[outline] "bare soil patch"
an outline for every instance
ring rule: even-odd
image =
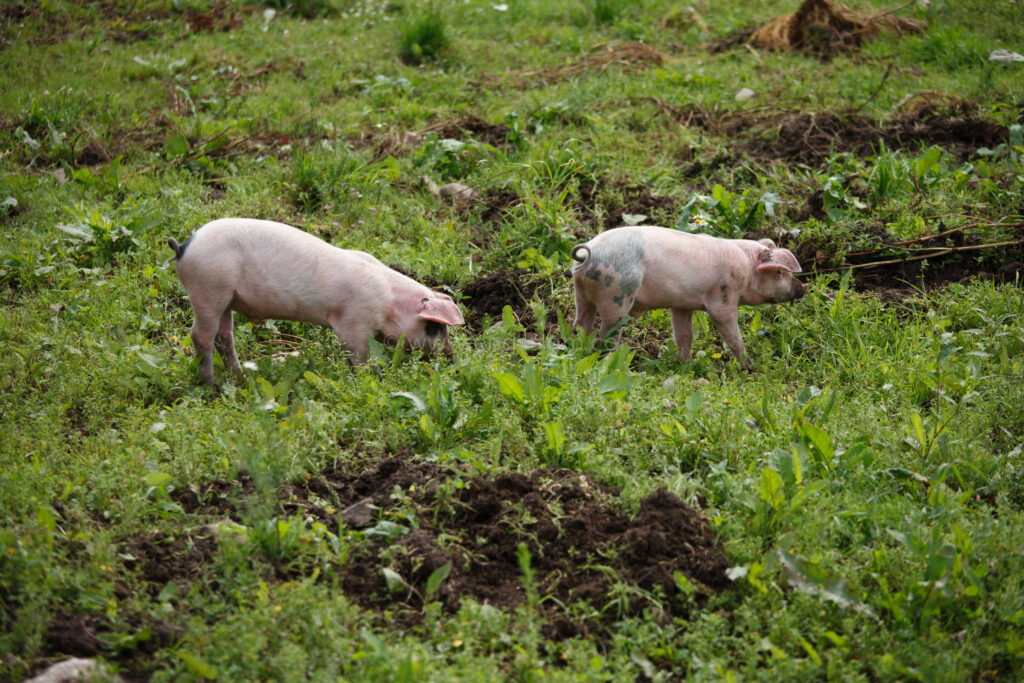
[[[448,564],[450,573],[433,597],[448,614],[457,610],[465,597],[499,608],[513,608],[526,602],[519,555],[522,543],[529,549],[538,595],[555,597],[536,606],[547,622],[544,635],[555,640],[585,634],[603,635],[603,629],[620,618],[655,608],[665,618],[703,604],[707,596],[729,587],[726,571],[730,566],[703,514],[663,488],[644,499],[636,515],[626,515],[613,505],[618,490],[598,484],[584,474],[570,470],[542,468],[530,474],[506,473],[488,477],[413,459],[408,453],[368,462],[362,470],[333,466],[306,481],[282,487],[280,507],[285,514],[299,513],[336,531],[339,525],[368,532],[386,521],[401,527],[391,539],[371,533],[335,571],[347,596],[367,609],[392,615],[399,626],[419,623],[426,596],[426,582],[433,573]],[[126,545],[151,595],[172,581],[186,589],[216,552],[216,545],[201,534],[184,534],[167,539],[143,532]],[[214,518],[235,517],[253,488],[244,481],[232,486],[216,481],[202,494],[189,492],[175,496],[192,514]],[[680,572],[699,587],[694,602],[680,596],[675,573]],[[383,568],[396,572],[406,584],[399,590],[390,589]],[[571,606],[583,599],[591,604],[587,619]],[[96,654],[85,642],[73,654]]]
[[[484,225],[499,225],[506,217],[511,209],[523,201],[518,194],[509,189],[494,189],[483,191],[477,203],[481,208],[479,217]]]
[[[1024,282],[1024,246],[1018,245],[1006,248],[996,248],[985,251],[957,253],[936,256],[925,260],[904,260],[868,268],[854,269],[854,280],[859,290],[872,292],[884,299],[899,300],[954,283],[965,283],[977,279],[1010,284]],[[965,246],[978,245],[976,240],[956,239],[959,244]]]
[[[984,241],[963,226],[947,229],[943,221],[938,221],[934,235],[893,243],[880,225],[868,237],[879,246],[848,252],[842,255],[843,266],[826,270],[851,269],[857,289],[874,293],[886,300],[899,300],[954,283],[966,283],[973,279],[990,280],[1000,284],[1013,284],[1024,282],[1024,224],[1011,225],[1013,233],[1009,239],[994,244]],[[798,259],[810,271],[816,270],[822,261],[824,248],[811,240],[798,245],[790,245]]]
[[[385,517],[394,503],[389,494],[396,484],[404,488],[416,484],[412,496],[421,525],[390,547],[377,541],[345,566],[344,590],[369,609],[402,607],[417,611],[423,606],[423,587],[431,573],[449,563],[452,572],[437,594],[446,611],[456,611],[465,596],[497,607],[512,608],[526,601],[518,555],[520,543],[528,545],[540,595],[556,597],[564,606],[585,599],[613,619],[642,611],[653,604],[680,607],[674,571],[682,573],[708,591],[719,591],[728,586],[728,563],[702,514],[684,505],[674,494],[662,489],[644,499],[635,518],[616,511],[607,503],[618,491],[598,485],[583,474],[564,469],[541,469],[529,475],[507,472],[492,479],[471,477],[449,499],[438,496],[442,486],[452,475],[432,465],[394,457],[354,477],[332,475],[330,483],[341,503],[371,501]],[[561,638],[588,633],[599,625],[575,621],[553,601],[542,603],[541,610],[549,620],[548,637]],[[381,572],[380,553],[386,549],[393,560],[393,567],[411,587],[408,591],[390,592]],[[636,592],[616,603],[618,582],[648,591],[649,597]],[[455,536],[459,540],[438,542],[442,532]]]
[[[491,124],[473,113],[457,119],[445,119],[436,121],[417,131],[390,130],[381,132],[373,128],[367,128],[355,137],[349,138],[348,142],[358,149],[373,148],[375,158],[404,155],[424,142],[429,134],[434,133],[440,138],[448,138],[460,140],[472,140],[501,149],[507,149],[509,128],[504,124]]]
[[[651,193],[650,187],[642,183],[634,183],[620,177],[604,183],[585,182],[580,184],[576,209],[582,218],[584,239],[604,230],[627,225],[624,215],[644,216],[643,223],[661,225],[674,223],[678,202],[673,197]]]
[[[40,670],[45,668],[47,661],[71,656],[88,658],[101,655],[117,662],[122,669],[121,678],[128,681],[148,680],[152,674],[152,657],[158,650],[168,647],[182,635],[182,629],[166,622],[135,614],[121,615],[127,623],[117,626],[104,616],[93,614],[82,614],[60,607],[52,614],[43,637],[42,648],[39,654]],[[122,636],[135,633],[135,637],[129,643]],[[127,598],[126,594],[117,597]]]
[[[489,317],[493,320],[501,320],[502,312],[506,305],[510,306],[521,324],[528,325],[533,321],[533,314],[529,304],[541,282],[535,279],[531,280],[528,271],[519,269],[513,271],[501,270],[483,275],[462,288],[463,302],[469,310],[466,318],[467,326],[476,333],[483,329],[485,317]]]
[[[684,125],[696,125],[716,135],[739,140],[737,147],[754,157],[767,160],[785,160],[818,166],[833,153],[850,152],[862,156],[871,155],[883,142],[889,149],[914,149],[923,145],[939,145],[963,160],[973,155],[982,147],[993,148],[1007,139],[1009,132],[1006,127],[980,116],[976,106],[967,102],[936,97],[922,97],[911,103],[909,107],[887,122],[880,123],[855,111],[785,112],[733,112],[714,114],[695,107],[684,107],[673,113]]]
[[[215,3],[205,12],[193,9],[186,11],[183,16],[187,29],[192,32],[205,32],[228,31],[241,27],[242,21],[235,9],[223,4]]]

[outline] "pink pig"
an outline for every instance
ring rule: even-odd
[[[691,359],[692,315],[694,310],[705,310],[743,367],[752,372],[738,325],[737,306],[779,303],[803,297],[807,288],[792,274],[802,270],[794,255],[768,239],[758,241],[720,238],[653,226],[632,226],[609,230],[572,249],[576,307],[575,324],[589,333],[594,329],[595,312],[601,315],[600,336],[605,337],[627,314],[636,317],[647,310],[670,308],[678,360],[685,362]]]
[[[343,347],[350,351],[355,365],[366,361],[369,337],[395,344],[403,336],[409,345],[429,353],[439,340],[449,355],[451,350],[447,326],[465,323],[459,308],[449,296],[432,291],[412,279],[389,268],[365,252],[337,248],[297,228],[271,221],[228,217],[205,224],[180,246],[173,238],[167,240],[177,257],[176,270],[186,289],[196,317],[190,333],[200,359],[200,374],[207,383],[214,386],[212,356],[215,341],[220,342],[222,355],[233,372],[242,373],[234,347],[232,311],[236,310],[252,319],[288,319],[331,326]]]

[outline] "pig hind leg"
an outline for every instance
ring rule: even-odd
[[[681,309],[671,309],[673,334],[677,349],[676,358],[682,362],[688,362],[691,358],[691,347],[693,334],[692,323],[692,317],[693,311]]]
[[[597,310],[601,320],[599,336],[603,338],[607,337],[619,324],[624,319],[629,317],[630,311],[634,302],[634,298],[625,299],[622,297],[617,297],[622,303],[616,303],[615,298],[610,298],[598,305]],[[618,333],[615,336],[615,342],[619,343],[621,339],[621,326]]]
[[[237,374],[242,375],[242,370],[235,349],[233,337],[233,311],[230,309],[226,309],[221,316],[217,333],[215,340],[222,357],[231,370]]]
[[[230,315],[230,297],[216,297],[190,292],[189,297],[192,303],[195,314],[195,319],[191,329],[191,336],[196,353],[199,358],[199,372],[204,381],[211,386],[215,386],[213,370],[213,353],[218,335],[221,330],[225,314]],[[233,357],[233,338],[230,333],[230,326],[228,340],[230,339]]]
[[[196,353],[199,358],[199,372],[204,381],[211,386],[215,386],[213,370],[213,354],[219,322],[219,314],[211,314],[197,310],[191,330],[191,336]]]
[[[576,327],[580,327],[588,334],[593,331],[597,309],[591,301],[589,301],[583,291],[583,286],[577,282],[575,286],[575,298],[576,316],[573,325]]]

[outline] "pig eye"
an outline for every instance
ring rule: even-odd
[[[425,326],[425,331],[428,336],[435,337],[439,336],[444,331],[445,325],[436,321],[428,320]]]

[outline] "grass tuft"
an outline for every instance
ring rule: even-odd
[[[440,10],[432,3],[422,10],[414,14],[400,27],[398,39],[398,53],[401,60],[408,64],[419,64],[440,59],[451,44],[447,34],[447,26]]]

